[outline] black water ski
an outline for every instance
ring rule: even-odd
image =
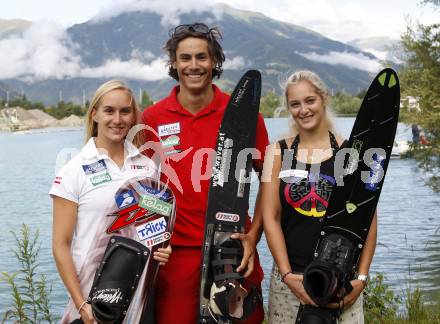
[[[167,185],[158,180],[142,175],[138,175],[126,180],[118,189],[110,206],[102,213],[107,213],[107,217],[102,217],[102,222],[98,227],[94,240],[87,254],[85,262],[79,274],[79,280],[85,286],[91,287],[87,302],[91,304],[93,313],[99,323],[131,324],[144,323],[147,316],[147,308],[153,292],[156,278],[159,270],[159,263],[153,260],[152,255],[158,248],[166,246],[172,235],[175,219],[175,211],[176,207],[174,195]],[[82,323],[81,319],[71,323]]]
[[[232,95],[225,112],[219,132],[216,148],[216,154],[209,191],[205,229],[201,275],[200,306],[200,323],[207,323],[212,322],[211,313],[216,312],[210,305],[210,293],[215,283],[222,284],[226,287],[222,294],[218,295],[216,307],[220,308],[222,312],[229,312],[228,307],[224,302],[224,298],[228,298],[235,293],[239,294],[243,292],[236,284],[242,282],[242,275],[235,270],[241,262],[242,252],[241,242],[229,238],[232,233],[244,233],[249,204],[250,177],[252,166],[252,156],[248,154],[255,146],[255,139],[261,89],[261,76],[258,71],[250,70],[241,78]],[[255,295],[251,302],[249,294],[245,301],[245,309],[256,300]],[[227,316],[219,320],[226,322],[231,318]]]
[[[350,152],[343,161],[344,171],[337,173],[337,165],[334,170],[338,185],[333,190],[322,225],[321,235],[317,244],[314,261],[307,267],[304,273],[304,287],[312,299],[319,305],[324,305],[331,301],[337,300],[336,294],[342,288],[350,288],[349,282],[354,276],[362,249],[370,227],[383,185],[384,179],[390,158],[397,126],[400,101],[400,89],[398,77],[392,69],[384,69],[376,77],[370,86],[363,101],[352,130],[347,146]],[[336,161],[340,161],[345,152],[341,150],[336,157]],[[298,319],[296,323],[307,323]]]

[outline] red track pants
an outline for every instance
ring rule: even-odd
[[[157,324],[193,324],[197,323],[199,311],[200,268],[202,255],[201,251],[201,247],[191,247],[173,246],[173,251],[168,263],[160,270],[157,282],[155,301],[156,299],[155,311]],[[255,268],[249,279],[253,284],[261,289],[261,282],[263,278],[263,272],[258,259],[258,254],[255,259]],[[264,318],[264,309],[260,307],[254,311],[251,317],[240,323],[245,324],[261,324]]]

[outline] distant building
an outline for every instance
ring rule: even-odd
[[[403,98],[401,98],[400,103],[400,108],[404,108],[405,107],[409,111],[415,110],[417,112],[421,112],[419,101],[421,99],[418,97],[407,96]]]

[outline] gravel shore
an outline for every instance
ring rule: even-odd
[[[55,118],[41,110],[35,109],[29,110],[19,107],[10,107],[6,108],[0,109],[0,131],[19,131],[50,127],[65,127],[84,126],[84,118],[75,115],[71,115],[60,120]]]

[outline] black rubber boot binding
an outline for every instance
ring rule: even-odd
[[[122,322],[134,293],[150,253],[147,247],[140,243],[131,239],[113,235],[110,239],[99,268],[95,274],[93,285],[89,295],[88,300],[92,307],[93,315],[99,323],[103,323],[114,324]]]

